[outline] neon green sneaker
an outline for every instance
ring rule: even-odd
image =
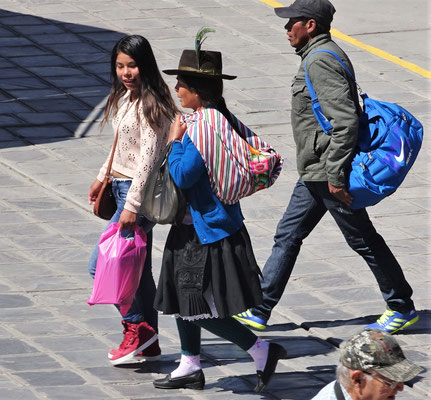
[[[377,329],[382,330],[388,333],[392,334],[409,326],[410,326],[418,321],[419,317],[415,309],[407,313],[401,313],[394,311],[390,310],[386,310],[376,322],[368,325],[365,328]]]
[[[264,330],[266,329],[267,321],[258,317],[257,317],[250,312],[250,310],[245,311],[236,315],[233,315],[233,317],[241,322],[246,324],[253,328],[260,330]]]

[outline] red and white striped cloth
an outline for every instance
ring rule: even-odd
[[[234,204],[242,198],[250,195],[273,184],[281,172],[283,161],[280,155],[268,144],[262,140],[232,114],[232,118],[240,130],[241,136],[234,130],[222,113],[213,108],[207,108],[196,112],[182,116],[182,121],[187,123],[187,133],[202,156],[205,163],[213,192],[224,204]]]

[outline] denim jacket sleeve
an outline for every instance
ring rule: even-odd
[[[168,159],[170,173],[176,185],[182,189],[188,189],[198,182],[201,176],[206,170],[204,162],[201,155],[187,134],[184,137],[182,142],[175,141],[172,145],[172,149]]]

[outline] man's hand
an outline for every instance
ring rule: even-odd
[[[353,197],[349,194],[345,187],[346,186],[338,187],[334,186],[328,182],[328,186],[330,194],[340,201],[349,206],[351,205],[353,201]]]
[[[123,209],[120,216],[119,220],[119,224],[120,230],[125,230],[134,231],[137,217],[137,214],[126,209]]]

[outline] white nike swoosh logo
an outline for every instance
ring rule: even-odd
[[[400,164],[404,159],[404,142],[401,138],[401,150],[399,156],[394,156],[397,162],[398,161]]]
[[[328,120],[322,112],[318,111],[319,114],[323,117],[325,121],[329,121]]]

